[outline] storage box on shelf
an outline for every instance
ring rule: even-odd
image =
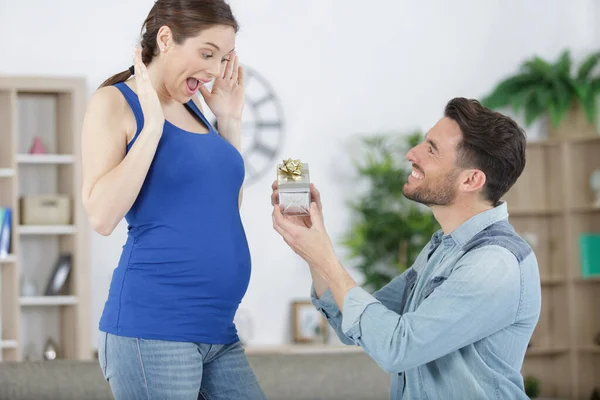
[[[542,312],[528,350],[522,373],[526,376],[534,376],[540,380],[542,396],[566,398],[589,398],[595,386],[600,385],[600,343],[594,343],[595,334],[600,334],[600,316],[597,311],[597,306],[600,302],[600,278],[581,279],[580,234],[585,233],[600,233],[600,207],[595,206],[595,195],[590,187],[590,178],[593,171],[600,168],[600,136],[596,138],[580,138],[528,143],[526,168],[518,182],[504,197],[508,204],[509,219],[519,234],[531,244],[538,259],[542,286]]]
[[[0,276],[2,280],[0,311],[2,326],[0,333],[0,350],[3,360],[43,359],[45,345],[55,343],[58,358],[77,359],[92,358],[90,293],[88,255],[87,220],[82,209],[80,195],[81,175],[80,136],[85,100],[85,82],[78,78],[0,77],[0,206],[12,208],[11,257],[0,261]]]

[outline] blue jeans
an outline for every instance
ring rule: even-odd
[[[101,368],[105,378],[109,383],[113,394],[116,400],[158,399],[197,400],[266,399],[247,359],[243,348],[239,342],[227,345],[214,345],[197,343],[151,340],[118,336],[100,332],[98,355]]]

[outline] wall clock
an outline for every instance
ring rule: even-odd
[[[273,88],[266,79],[255,70],[244,65],[245,77],[245,105],[242,120],[242,155],[244,159],[246,172],[245,185],[250,185],[266,175],[272,174],[275,178],[277,158],[283,144],[285,126],[282,106]],[[213,124],[218,131],[216,119]]]

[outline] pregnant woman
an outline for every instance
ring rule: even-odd
[[[244,102],[244,74],[234,50],[237,23],[228,5],[223,0],[160,0],[155,2],[143,26],[140,51],[135,51],[133,67],[108,79],[92,96],[86,113],[82,135],[83,169],[83,201],[92,227],[102,235],[109,235],[124,217],[128,224],[128,236],[112,278],[108,297],[100,322],[99,363],[116,399],[265,399],[240,343],[233,318],[248,286],[251,266],[249,250],[239,211],[245,172],[240,150],[240,124]],[[196,92],[201,94],[217,119],[219,132],[215,131],[202,112]],[[203,85],[214,80],[211,91]]]

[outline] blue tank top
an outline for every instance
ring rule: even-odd
[[[108,296],[99,325],[100,330],[117,335],[151,339],[219,344],[227,344],[239,340],[233,321],[236,311],[248,287],[251,265],[250,254],[238,207],[238,197],[245,175],[244,162],[238,150],[217,133],[191,99],[185,106],[209,128],[208,134],[198,134],[186,131],[166,121],[154,158],[137,199],[125,217],[128,224],[128,235],[118,264],[113,273]],[[131,148],[143,126],[143,115],[137,95],[124,82],[116,85],[134,112],[138,130],[126,150]]]

